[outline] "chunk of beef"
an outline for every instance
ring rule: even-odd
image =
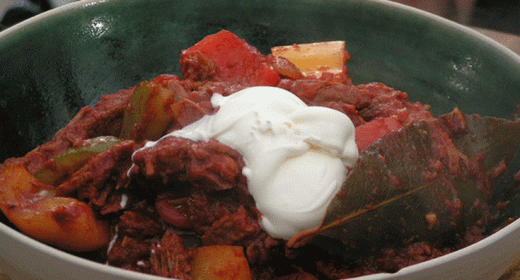
[[[289,275],[278,277],[277,276],[276,280],[317,280],[319,279],[315,276],[311,274],[304,272],[298,272]]]
[[[229,195],[217,193],[207,194],[201,191],[193,191],[189,193],[192,190],[183,190],[176,189],[161,193],[157,197],[155,204],[156,211],[165,222],[181,229],[193,231],[197,233],[202,234],[216,221],[229,214],[237,211],[238,203],[234,198]]]
[[[270,259],[271,255],[271,248],[282,245],[283,243],[282,241],[274,238],[262,231],[255,240],[248,245],[246,249],[246,255],[250,264],[262,264],[266,262]]]
[[[243,206],[240,206],[237,212],[225,216],[214,223],[212,225],[205,233],[202,237],[203,245],[237,245],[246,246],[257,238],[261,231],[260,226],[257,220],[251,216]]]
[[[150,238],[162,234],[163,230],[162,225],[158,220],[153,218],[149,215],[145,215],[141,213],[133,211],[127,211],[122,215],[120,216],[120,220],[118,224],[118,229],[119,235],[132,237],[137,238]]]
[[[390,248],[386,248],[377,253],[372,253],[371,255],[351,256],[356,259],[346,261],[340,258],[324,257],[317,261],[316,265],[319,272],[329,279],[344,279],[356,277],[369,274],[395,272],[407,266],[415,264],[441,256],[452,252],[447,246],[440,249],[435,245],[425,242],[414,242],[402,247]]]
[[[115,266],[119,267],[123,267],[127,269],[139,271],[137,262],[141,260],[147,260],[150,255],[150,251],[152,247],[152,244],[150,240],[144,240],[128,236],[124,236],[120,237],[116,236],[117,239],[113,242],[111,247],[108,251],[108,255],[107,259],[109,264]]]
[[[108,195],[112,189],[123,185],[122,178],[126,176],[126,170],[130,167],[132,154],[135,148],[135,143],[130,140],[119,143],[106,151],[90,159],[87,164],[74,173],[57,187],[57,195],[62,196],[69,196],[75,194],[78,199],[89,201],[96,206],[101,207],[106,203]]]
[[[291,92],[297,96],[308,105],[319,105],[323,103],[331,102],[344,103],[354,105],[356,109],[368,107],[375,95],[375,93],[368,91],[360,91],[356,86],[349,84],[338,83],[319,80],[295,80],[283,79],[277,86]]]
[[[174,137],[165,137],[157,142],[154,146],[137,151],[133,158],[136,168],[132,169],[132,173],[140,173],[144,175],[149,179],[158,178],[162,179],[165,185],[175,181],[189,182],[195,186],[209,191],[214,190],[221,190],[232,189],[239,186],[243,181],[242,169],[245,165],[241,155],[236,151],[228,146],[213,140],[206,142],[199,141],[195,142],[187,139]]]
[[[130,99],[133,89],[120,91],[115,94],[103,96],[100,102],[97,103],[95,107],[86,107],[82,108],[69,124],[56,133],[52,140],[38,147],[29,153],[23,158],[16,160],[23,162],[26,166],[29,172],[34,173],[48,160],[57,155],[73,147],[80,146],[84,140],[101,136],[118,136],[122,125],[124,110]]]
[[[408,94],[397,90],[381,83],[372,83],[364,85],[360,85],[357,87],[362,96],[373,96],[368,106],[361,106],[359,114],[361,116],[368,122],[374,119],[381,118],[385,118],[393,116],[397,116],[403,124],[411,123],[415,123],[421,120],[426,120],[433,119],[433,117],[429,111],[429,106],[421,104],[420,102],[412,103],[408,101]]]
[[[158,244],[153,244],[151,249],[150,260],[152,267],[153,274],[164,277],[176,278],[177,279],[188,280],[192,279],[191,274],[191,268],[190,263],[193,257],[190,251],[184,247],[182,238],[175,234],[172,229],[168,229],[161,240]]]

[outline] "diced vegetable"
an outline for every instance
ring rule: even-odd
[[[99,137],[91,140],[90,141],[89,145],[70,149],[56,156],[45,164],[41,169],[37,171],[34,175],[40,181],[50,185],[57,185],[68,174],[70,174],[83,166],[90,158],[107,150],[121,141],[114,137]]]
[[[64,250],[75,251],[89,251],[101,248],[109,243],[109,232],[107,223],[97,219],[92,209],[85,203],[73,198],[63,197],[55,197],[52,187],[41,182],[28,172],[23,165],[10,165],[0,175],[0,209],[10,221],[21,231],[31,237]]]
[[[356,141],[357,146],[360,153],[367,149],[371,144],[379,139],[384,135],[392,131],[400,129],[402,126],[401,122],[394,116],[386,118],[380,118],[356,127],[355,133]]]
[[[272,68],[268,62],[267,58],[263,55],[255,48],[248,44],[245,40],[226,30],[221,31],[221,32],[208,36],[190,48],[182,51],[181,58],[182,73],[185,79],[210,79],[218,81],[225,81],[237,83],[246,86],[273,86],[277,84],[280,79],[277,71]]]
[[[166,128],[173,118],[170,107],[175,101],[174,91],[154,83],[148,82],[142,82],[135,88],[134,93],[125,112],[122,129],[120,135],[120,139],[131,139],[139,141],[146,140],[157,140],[164,132]]]
[[[287,59],[291,62],[302,72],[304,76],[319,76],[323,73],[339,74],[344,72],[346,69],[345,64],[349,58],[348,54],[345,50],[345,41],[330,41],[328,42],[323,42],[303,44],[297,44],[286,46],[279,46],[271,48],[272,55],[276,57],[283,57]]]
[[[0,208],[4,213],[11,208],[18,204],[20,194],[29,193],[34,193],[38,191],[43,188],[38,186],[39,181],[33,182],[36,180],[31,180],[33,177],[26,169],[23,165],[13,165],[5,168],[3,172],[0,175],[0,183],[2,183],[0,186]]]
[[[195,280],[251,280],[251,275],[249,266],[242,247],[238,246],[215,245],[197,248],[194,255],[194,259],[192,265],[192,274]]]

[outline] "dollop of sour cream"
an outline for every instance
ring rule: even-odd
[[[233,148],[242,154],[246,165],[242,172],[248,178],[248,188],[256,203],[257,208],[262,214],[260,224],[271,236],[288,240],[299,232],[319,226],[325,215],[327,207],[340,188],[352,166],[358,157],[358,150],[355,142],[354,125],[346,115],[340,112],[326,107],[308,106],[294,94],[281,88],[260,86],[248,88],[225,97],[219,94],[213,94],[211,101],[214,107],[220,107],[215,114],[206,116],[180,130],[174,131],[163,137],[175,136],[197,141],[214,139]],[[144,148],[154,145],[154,142],[149,142]]]

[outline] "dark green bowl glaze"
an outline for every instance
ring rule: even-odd
[[[182,0],[88,0],[74,3],[39,15],[0,33],[0,163],[10,157],[18,157],[47,141],[75,115],[81,107],[95,104],[103,95],[117,92],[164,73],[180,74],[179,56],[182,50],[191,46],[207,35],[226,29],[245,39],[266,55],[272,46],[331,40],[345,40],[352,58],[348,63],[349,73],[355,83],[381,82],[408,93],[412,101],[419,101],[432,106],[432,112],[437,115],[448,112],[457,106],[464,112],[512,119],[516,107],[520,102],[520,57],[502,46],[470,29],[420,11],[384,1],[350,0],[290,0],[280,1],[242,0],[218,0],[204,1]],[[72,263],[70,274],[89,269],[91,264],[71,257],[53,249],[41,249],[0,223],[0,228],[9,233],[5,243],[15,242],[12,248],[29,248],[45,256],[52,256],[48,264]],[[455,252],[446,258],[418,265],[415,271],[405,272],[401,279],[430,270],[432,266],[442,266],[456,261],[459,255],[467,254],[469,261],[482,248],[507,242],[508,233],[519,234],[518,223],[501,235],[494,235],[478,249]],[[95,263],[95,271],[112,275],[109,279],[131,279],[113,277],[120,274]],[[511,169],[520,169],[518,156]],[[53,275],[53,269],[48,269],[45,275]],[[59,257],[59,262],[51,261]],[[31,256],[33,251],[23,257]]]
[[[520,101],[520,61],[518,57],[468,29],[433,16],[409,9],[399,9],[382,1],[315,1],[293,0],[276,2],[266,1],[227,1],[116,0],[87,2],[68,13],[46,13],[0,33],[0,146],[0,159],[22,155],[36,146],[50,139],[55,132],[66,124],[82,106],[96,104],[101,95],[113,93],[164,73],[180,74],[179,58],[181,50],[191,46],[205,36],[226,28],[266,53],[275,45],[331,40],[345,40],[352,57],[348,64],[349,72],[355,83],[382,82],[408,93],[411,99],[432,105],[434,114],[445,113],[458,106],[463,112],[511,118],[516,104]]]

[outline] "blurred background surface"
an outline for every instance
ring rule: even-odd
[[[397,2],[424,10],[474,28],[478,31],[494,39],[514,51],[520,54],[520,0],[386,0]],[[40,13],[72,2],[80,1],[82,0],[0,0],[0,31],[22,21]]]
[[[450,19],[466,25],[495,30],[520,35],[520,0],[393,0],[393,1],[412,6]]]
[[[520,35],[520,0],[479,0],[477,3],[471,18],[470,25],[478,27],[490,29]]]
[[[390,0],[415,7],[441,16],[473,28],[481,33],[490,37],[517,53],[520,54],[520,0]]]
[[[520,0],[391,0],[393,1],[408,5],[434,13],[466,25],[520,35]],[[0,30],[44,11],[79,0],[0,0]]]

